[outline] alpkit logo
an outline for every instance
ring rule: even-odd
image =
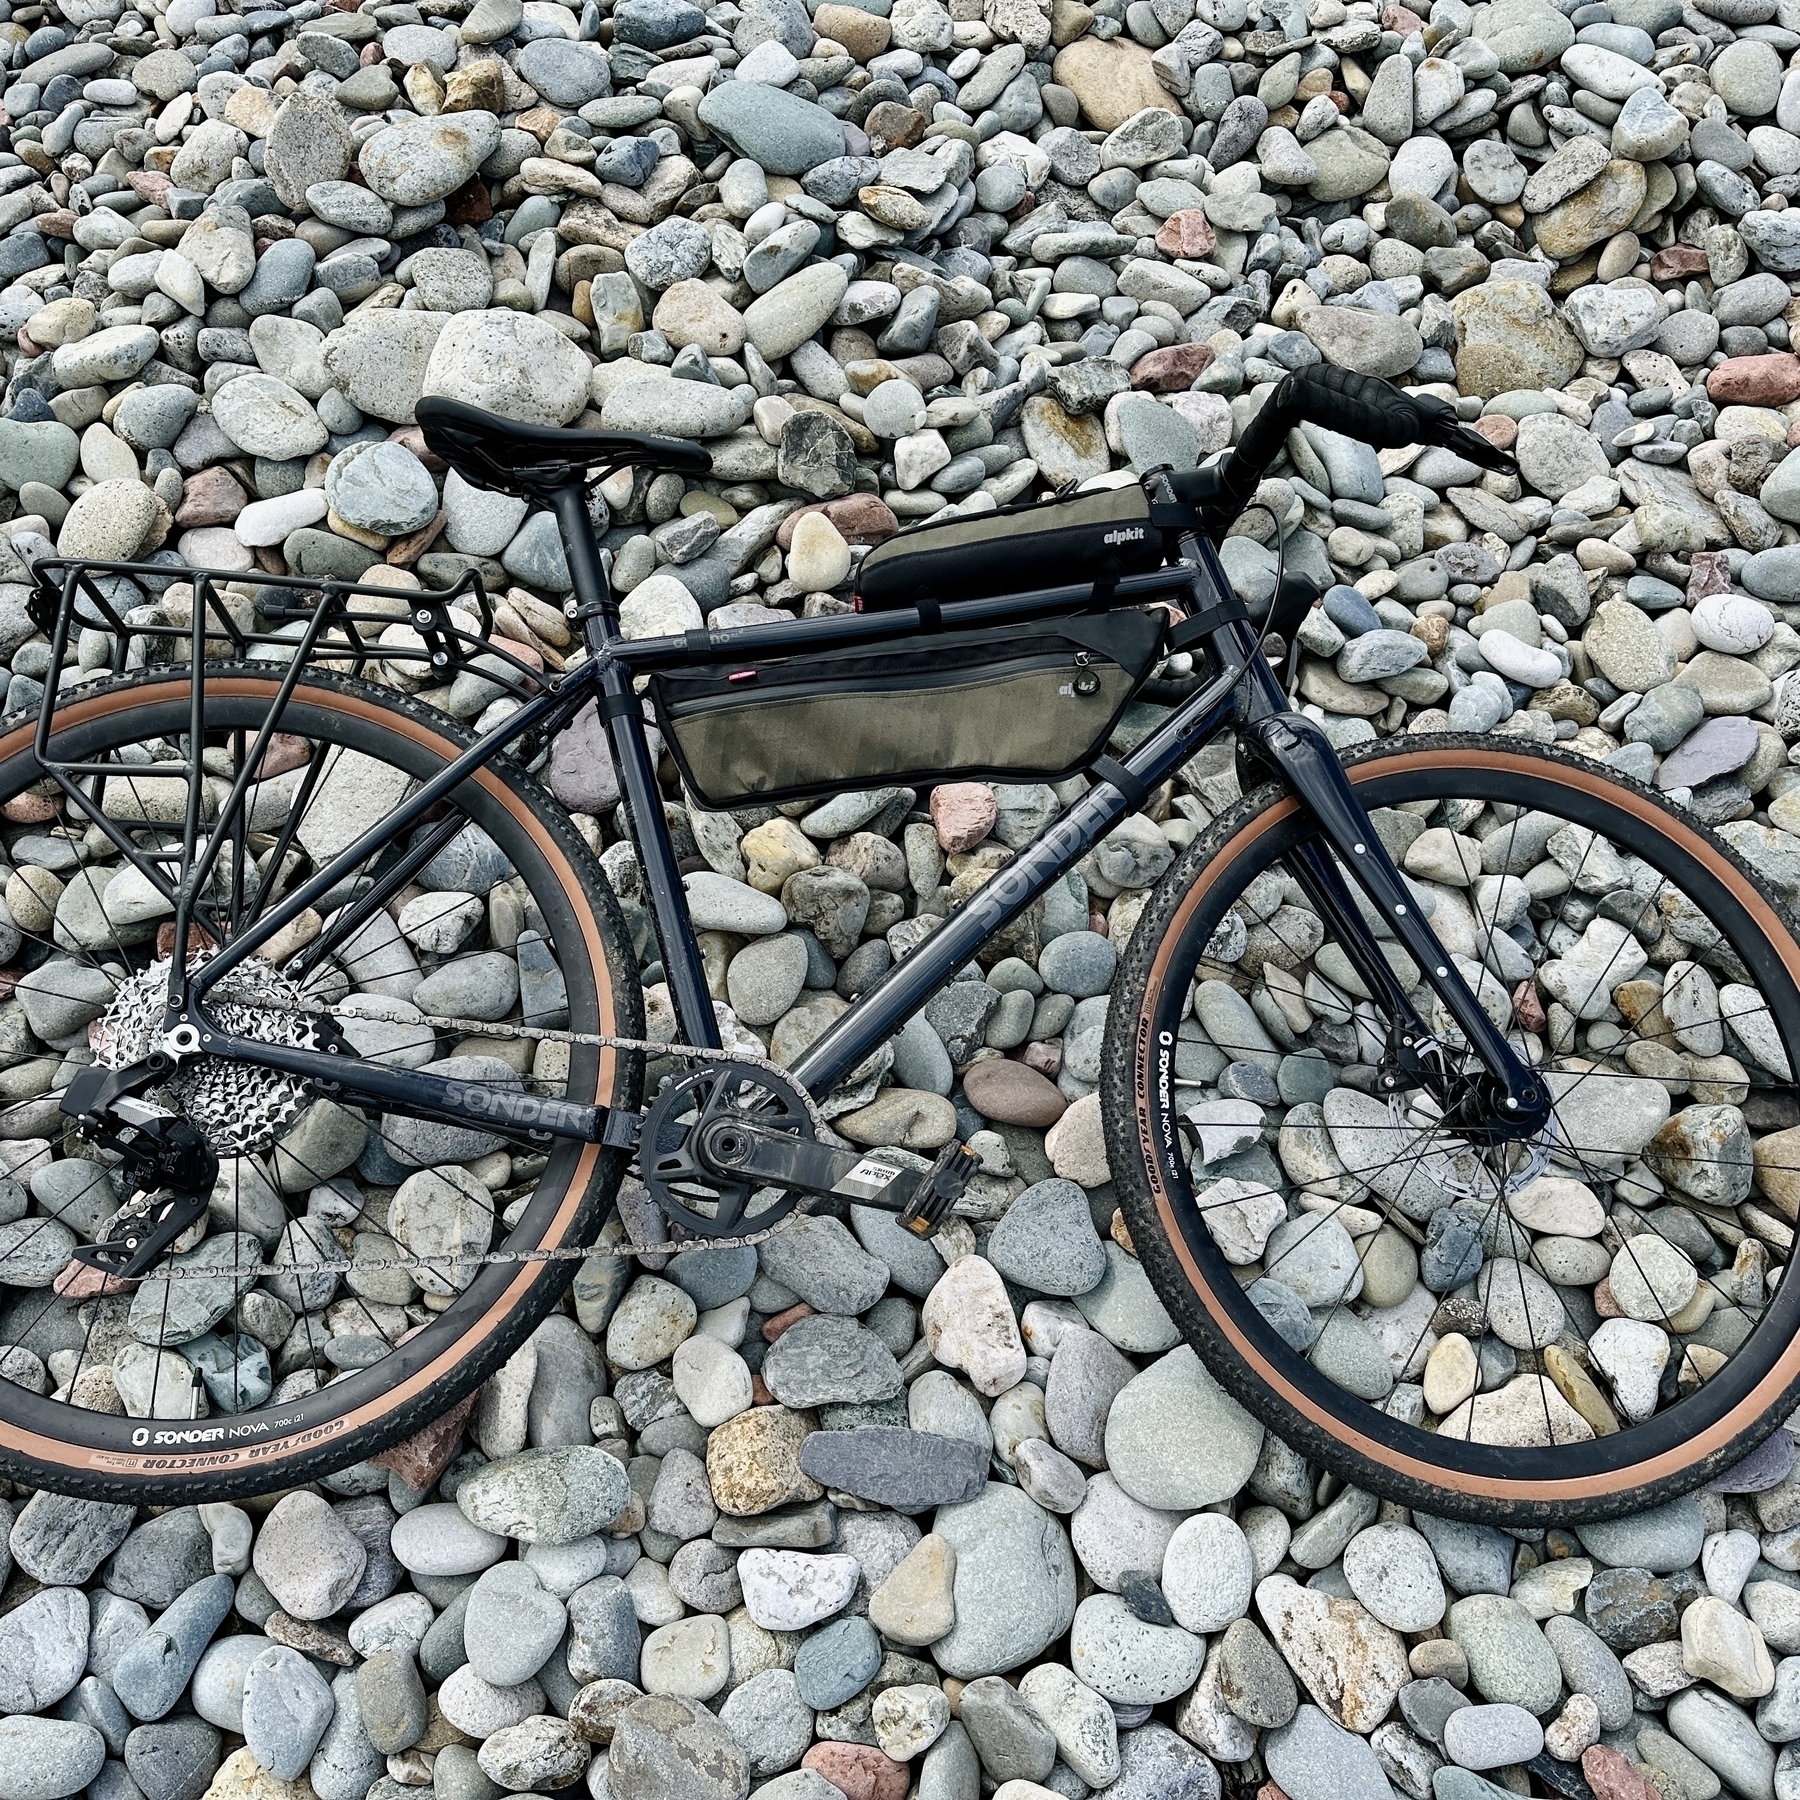
[[[1108,546],[1113,546],[1127,543],[1143,541],[1147,535],[1145,527],[1121,527],[1103,535],[1102,543]]]

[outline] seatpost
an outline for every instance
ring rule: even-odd
[[[618,611],[596,541],[588,509],[586,481],[578,475],[569,484],[557,489],[551,499],[563,543],[577,609],[576,614],[590,653],[617,639]]]
[[[551,500],[566,553],[576,606],[575,615],[583,627],[589,653],[600,664],[598,710],[606,727],[640,862],[651,899],[666,978],[684,1042],[704,1047],[721,1048],[721,1039],[693,933],[686,914],[684,890],[662,810],[662,799],[644,728],[641,703],[633,689],[629,669],[611,654],[620,643],[618,613],[588,515],[584,482],[578,478],[556,490]]]

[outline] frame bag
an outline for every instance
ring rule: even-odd
[[[892,645],[652,675],[650,686],[658,721],[690,793],[712,811],[882,784],[933,785],[956,779],[1058,780],[1087,767],[1101,753],[1120,715],[1159,657],[1166,617],[1162,611],[1125,611],[1039,622],[1028,629],[932,633]]]

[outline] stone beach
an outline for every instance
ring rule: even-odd
[[[420,396],[447,393],[518,419],[701,439],[710,479],[621,471],[592,503],[632,637],[843,612],[863,554],[899,530],[1224,451],[1284,373],[1323,362],[1431,392],[1520,462],[1518,477],[1300,427],[1223,551],[1230,578],[1260,613],[1282,557],[1330,587],[1297,636],[1298,697],[1338,746],[1447,730],[1563,747],[1637,778],[1721,833],[1789,908],[1800,902],[1800,13],[1795,0],[1438,0],[1423,13],[1376,0],[395,0],[0,0],[0,681],[7,711],[36,710],[51,650],[24,608],[31,564],[53,552],[160,564],[115,597],[144,624],[192,619],[183,562],[222,571],[246,623],[269,612],[269,573],[367,579],[400,596],[479,574],[504,648],[535,670],[571,663],[567,566],[548,517],[445,471],[413,420]],[[1208,1376],[1151,1289],[1119,1211],[1096,1096],[1119,958],[1169,863],[1241,798],[1229,743],[1184,768],[824,1106],[842,1140],[905,1163],[962,1137],[982,1166],[955,1219],[925,1244],[863,1206],[801,1222],[757,1248],[626,1260],[614,1224],[561,1305],[447,1426],[302,1489],[230,1505],[143,1509],[0,1489],[0,1800],[473,1800],[583,1792],[593,1800],[1494,1800],[1800,1800],[1800,1474],[1788,1430],[1707,1490],[1616,1521],[1508,1531],[1432,1518],[1346,1486],[1265,1431]],[[1680,915],[1644,928],[1645,865],[1598,840],[1466,804],[1453,817],[1376,819],[1449,949],[1552,1058],[1571,1146],[1493,1209],[1396,1150],[1353,974],[1293,887],[1257,891],[1220,930],[1182,1028],[1183,1106],[1210,1232],[1268,1320],[1371,1406],[1501,1444],[1646,1420],[1721,1368],[1789,1262],[1800,1199],[1800,1110],[1765,996]],[[268,1156],[236,1158],[181,1255],[208,1275],[44,1306],[124,1196],[64,1138],[54,1105],[119,980],[101,961],[149,959],[162,913],[104,842],[22,797],[3,813],[0,1375],[101,1411],[192,1420],[313,1392],[447,1307],[542,1167],[489,1135],[306,1105]],[[1083,787],[958,782],[715,814],[663,762],[670,819],[726,1040],[792,1058]],[[564,1023],[562,974],[504,853],[468,831],[362,929],[335,975],[358,1049],[477,1080],[555,1090],[553,1049],[434,1033],[422,1015]],[[589,714],[540,771],[618,894],[662,1039],[674,1024],[603,733]],[[443,687],[396,660],[381,677],[481,733],[516,703],[476,675]],[[435,1259],[411,1272],[234,1279],[233,1261],[395,1253]],[[111,644],[85,632],[64,682],[102,677]],[[292,803],[292,760],[264,770],[271,830]],[[622,1208],[640,1242],[666,1233],[635,1183]],[[353,829],[396,797],[340,792]]]

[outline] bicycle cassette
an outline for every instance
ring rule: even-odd
[[[307,1087],[290,1075],[203,1053],[173,1070],[153,1092],[175,1111],[193,1123],[221,1155],[242,1156],[265,1152],[308,1102]],[[206,1010],[224,1030],[245,1038],[296,1048],[320,1048],[320,1022],[305,1010],[302,990],[261,959],[248,958],[223,979],[219,990],[207,997]],[[161,1046],[171,959],[161,959],[119,986],[110,1005],[92,1029],[90,1040],[97,1063],[117,1070],[137,1064]],[[189,960],[190,973],[207,959],[205,952]]]

